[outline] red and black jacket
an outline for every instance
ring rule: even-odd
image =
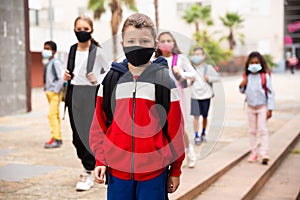
[[[184,132],[184,125],[179,100],[179,93],[174,83],[170,78],[170,107],[168,112],[165,117],[168,123],[167,131],[170,141],[165,135],[162,130],[161,120],[165,112],[159,112],[155,99],[155,75],[158,70],[168,69],[167,63],[165,59],[160,57],[147,67],[138,78],[134,78],[132,74],[128,71],[128,61],[126,60],[120,63],[113,63],[110,70],[116,70],[123,73],[116,86],[115,93],[115,105],[113,119],[110,126],[107,126],[107,119],[106,114],[103,108],[103,84],[99,89],[94,117],[90,131],[90,145],[91,149],[95,155],[97,166],[108,166],[108,171],[114,176],[126,180],[132,179],[137,180],[148,180],[160,175],[170,164],[169,176],[181,176],[181,167],[185,153],[184,142],[183,138]]]

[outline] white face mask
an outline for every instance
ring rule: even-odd
[[[53,51],[44,49],[42,52],[42,57],[48,59],[52,57],[52,52]]]
[[[253,73],[256,73],[262,69],[262,66],[259,64],[251,64],[248,66],[248,70]]]
[[[200,55],[194,55],[190,57],[191,62],[195,64],[200,64],[204,59],[204,57]]]

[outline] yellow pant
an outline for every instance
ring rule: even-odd
[[[61,137],[61,123],[59,113],[59,106],[61,95],[58,94],[50,91],[47,91],[46,94],[49,104],[49,110],[48,117],[51,130],[51,137],[54,139],[59,140],[63,139]]]

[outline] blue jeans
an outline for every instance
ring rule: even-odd
[[[144,181],[128,180],[123,180],[113,176],[110,173],[108,176],[108,180],[107,199],[110,200],[146,200],[167,200],[166,182],[167,180],[167,170],[160,175],[152,179]]]

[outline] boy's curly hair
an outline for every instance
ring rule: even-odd
[[[155,27],[153,22],[147,15],[139,13],[135,13],[135,14],[130,15],[125,21],[122,28],[122,38],[124,37],[124,33],[127,27],[132,26],[139,29],[144,28],[149,28],[154,39],[155,40],[157,35]]]

